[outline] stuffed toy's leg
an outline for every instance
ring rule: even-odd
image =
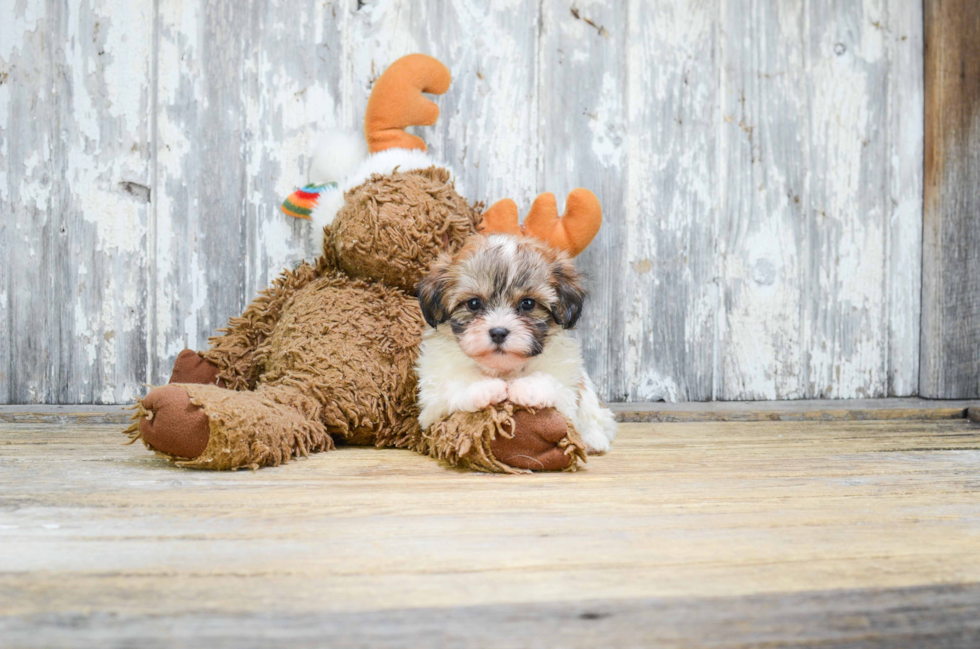
[[[580,462],[586,462],[585,445],[572,424],[554,408],[535,411],[505,402],[489,409],[476,412],[457,412],[431,426],[423,435],[418,450],[460,468],[497,473],[521,473],[531,471],[577,470]]]
[[[138,404],[134,422],[127,431],[134,440],[141,439],[147,447],[164,455],[182,467],[218,470],[275,466],[296,457],[333,448],[333,441],[320,419],[320,405],[297,388],[289,385],[260,385],[256,391],[236,391],[209,384],[173,383],[153,390]]]

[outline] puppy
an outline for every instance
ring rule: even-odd
[[[457,411],[477,411],[507,400],[514,404],[539,409],[553,407],[570,419],[593,455],[607,451],[618,430],[611,411],[601,405],[585,369],[579,345],[568,333],[580,316],[585,296],[578,273],[566,255],[533,238],[497,234],[471,237],[455,256],[442,255],[419,285],[419,299],[424,318],[432,328],[425,331],[416,368],[419,382],[420,423],[423,429]]]

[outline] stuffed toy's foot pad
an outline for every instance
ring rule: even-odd
[[[518,410],[513,413],[514,426],[513,437],[497,436],[491,443],[490,448],[496,459],[503,463],[516,468],[537,471],[552,471],[566,469],[574,460],[573,456],[566,454],[558,443],[565,438],[568,432],[565,418],[554,407],[532,413],[525,410]]]
[[[190,349],[185,349],[178,354],[169,383],[185,383],[218,385],[220,387],[225,387],[224,383],[218,376],[220,371],[217,365],[201,356],[197,352]]]
[[[186,390],[178,385],[171,384],[153,389],[142,401],[143,408],[148,414],[139,419],[139,430],[144,441],[155,450],[176,457],[192,459],[201,455],[207,446],[210,435],[209,419],[200,406],[192,404]]]

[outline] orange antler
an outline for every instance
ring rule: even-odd
[[[422,96],[423,92],[440,95],[448,90],[451,80],[450,72],[447,67],[434,58],[423,54],[412,54],[400,58],[390,65],[375,83],[366,108],[364,124],[366,141],[370,152],[374,153],[392,148],[427,150],[425,143],[418,137],[405,133],[404,128],[415,125],[433,125],[439,116],[439,109],[436,104]]]
[[[541,194],[533,203],[524,223],[524,229],[526,234],[547,242],[552,246],[567,251],[570,256],[574,257],[584,250],[599,231],[602,219],[601,207],[597,198],[591,191],[579,187],[568,194],[566,201],[565,213],[559,218],[555,196],[550,193]]]
[[[601,226],[602,213],[598,198],[590,191],[579,187],[568,194],[565,213],[559,218],[555,195],[545,192],[536,198],[522,226],[518,225],[518,210],[514,201],[507,199],[496,202],[484,215],[479,230],[485,234],[506,234],[531,236],[547,243],[553,247],[563,250],[573,257],[582,252],[594,238]]]
[[[494,203],[484,214],[481,222],[478,227],[478,231],[485,234],[508,234],[516,236],[523,236],[524,232],[519,222],[519,214],[517,204],[511,199],[507,198]]]

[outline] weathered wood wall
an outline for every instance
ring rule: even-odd
[[[922,317],[920,392],[923,396],[941,398],[980,398],[980,10],[974,0],[925,0],[925,161]]]
[[[173,357],[185,346],[197,348],[283,267],[313,253],[306,224],[282,217],[278,203],[304,176],[308,143],[323,126],[358,129],[373,78],[394,58],[413,51],[432,53],[453,69],[454,85],[440,100],[442,119],[424,135],[432,150],[455,166],[467,196],[488,202],[510,195],[525,209],[537,192],[591,187],[604,202],[606,225],[581,262],[592,277],[593,298],[579,331],[601,393],[612,400],[674,400],[866,397],[915,394],[918,386],[923,153],[922,0],[860,0],[832,3],[813,0],[401,0],[66,0],[0,0],[0,398],[0,402],[127,402],[149,383],[165,382]]]

